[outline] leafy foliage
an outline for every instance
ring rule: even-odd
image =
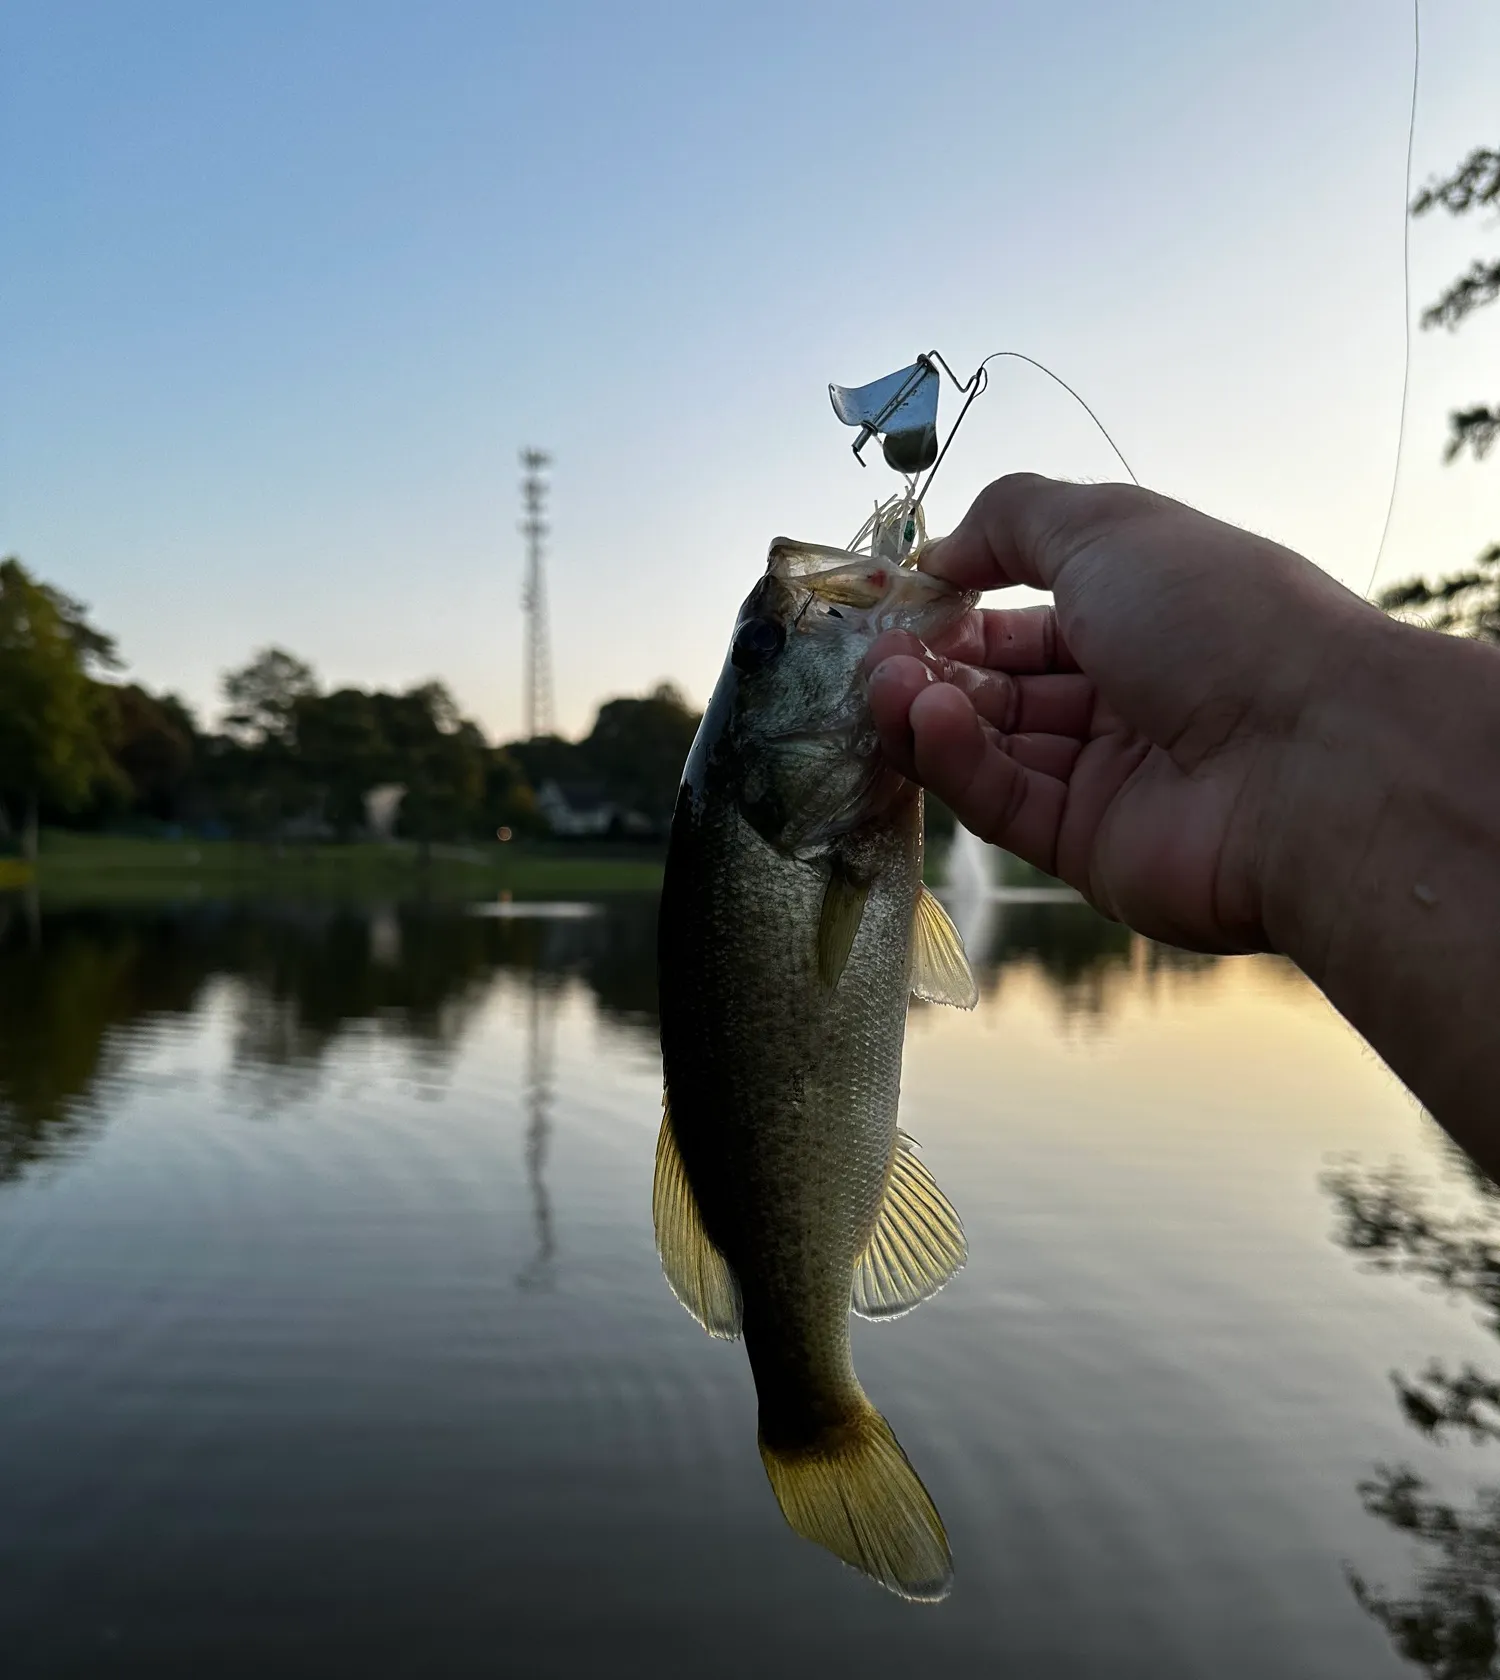
[[[1414,613],[1434,629],[1500,644],[1500,543],[1485,550],[1468,571],[1448,576],[1432,584],[1423,579],[1409,579],[1387,588],[1376,597],[1376,604],[1389,613]]]
[[[179,803],[196,766],[198,731],[191,710],[174,695],[154,696],[137,684],[106,687],[103,693],[112,710],[106,729],[108,747],[121,776],[120,791],[124,804],[160,821],[173,821],[180,815]]]
[[[1450,414],[1450,438],[1445,450],[1445,460],[1451,462],[1467,447],[1472,449],[1476,460],[1484,459],[1500,438],[1500,407],[1491,408],[1482,406],[1471,409],[1455,411]]]
[[[82,605],[34,579],[15,557],[0,561],[0,806],[21,804],[33,811],[41,800],[69,811],[81,807],[97,788],[111,779],[114,770],[105,745],[106,708],[88,667],[115,663],[113,641],[88,624]]]
[[[571,743],[554,736],[516,743],[509,750],[537,788],[547,781],[588,785],[620,808],[640,815],[661,833],[668,827],[684,764],[700,719],[675,687],[663,683],[645,697],[613,699],[600,706],[591,734],[581,742]]]
[[[1428,184],[1419,193],[1411,205],[1411,214],[1420,216],[1439,206],[1454,214],[1462,214],[1500,202],[1500,150],[1480,146],[1475,149],[1450,176]]]
[[[1375,600],[1387,612],[1414,612],[1434,629],[1500,644],[1500,547],[1498,543],[1480,555],[1470,570],[1430,583],[1423,579],[1409,579],[1387,588]],[[1449,176],[1427,184],[1411,203],[1411,214],[1419,217],[1438,207],[1456,216],[1500,203],[1500,149],[1477,147]],[[1467,272],[1457,278],[1422,315],[1423,328],[1442,326],[1453,331],[1475,311],[1500,298],[1500,260],[1475,260]],[[1468,449],[1476,461],[1484,460],[1500,439],[1500,406],[1479,405],[1449,413],[1449,436],[1443,458],[1450,463]]]
[[[89,624],[84,607],[8,560],[0,564],[0,841],[8,834],[7,806],[33,814],[38,807],[87,822],[139,820],[273,839],[353,838],[368,830],[367,796],[378,787],[398,790],[396,833],[423,843],[490,838],[501,828],[524,835],[541,827],[534,788],[548,778],[589,781],[620,808],[660,831],[666,827],[698,717],[668,684],[645,697],[608,700],[583,743],[551,738],[493,748],[442,683],[430,680],[397,694],[346,687],[325,694],[310,663],[281,647],[266,647],[221,680],[227,709],[221,733],[203,733],[181,700],[94,675],[118,664],[112,639]]]
[[[675,686],[662,684],[644,699],[618,698],[601,705],[593,728],[583,747],[611,798],[623,807],[642,814],[661,830],[669,824],[684,764],[700,721]]]
[[[1465,274],[1457,278],[1443,294],[1423,312],[1422,321],[1423,328],[1440,326],[1453,330],[1475,311],[1500,297],[1500,260],[1489,262],[1476,260]]]
[[[317,693],[316,677],[310,665],[280,648],[269,647],[259,651],[245,667],[225,674],[221,687],[229,707],[225,720],[226,732],[234,739],[250,745],[268,741],[289,741],[296,702]]]

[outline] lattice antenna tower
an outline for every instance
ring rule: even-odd
[[[527,539],[526,573],[522,596],[525,619],[525,647],[523,709],[525,738],[530,739],[553,732],[552,677],[545,592],[544,559],[545,540],[550,530],[544,513],[549,486],[543,476],[552,458],[541,450],[527,448],[519,456],[524,470],[522,493],[526,516],[519,527]]]

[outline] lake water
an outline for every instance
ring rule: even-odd
[[[784,1527],[760,1467],[744,1352],[704,1337],[666,1290],[653,1250],[648,1203],[661,1090],[654,1007],[654,902],[643,898],[546,912],[297,903],[0,912],[0,1675],[7,1676],[923,1675],[1182,1677],[1492,1675],[1484,1622],[1500,1581],[1500,1479],[1486,1373],[1499,1373],[1488,1199],[1362,1045],[1292,971],[1273,959],[1198,960],[1158,950],[1068,904],[1002,904],[980,935],[983,999],[975,1014],[913,1008],[902,1117],[966,1221],[972,1260],[952,1286],[909,1318],[855,1329],[856,1364],[945,1514],[957,1567],[952,1598],[934,1609],[891,1599]],[[1395,1654],[1391,1630],[1428,1658],[1415,1670]],[[1396,1158],[1408,1179],[1375,1179]]]

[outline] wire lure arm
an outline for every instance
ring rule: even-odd
[[[914,363],[866,386],[850,388],[829,384],[830,400],[840,421],[860,429],[851,449],[864,466],[862,451],[872,436],[881,436],[885,461],[908,479],[907,494],[892,501],[919,513],[921,504],[972,403],[989,385],[988,364],[1007,357],[1027,363],[1054,381],[1081,406],[1114,452],[1132,483],[1140,482],[1108,430],[1088,403],[1065,380],[1034,358],[1017,351],[998,351],[984,358],[968,381],[961,381],[938,351],[934,350],[918,356]],[[940,447],[936,425],[941,370],[965,400]],[[873,535],[869,522],[855,544]],[[878,508],[874,523],[877,536],[882,514]]]

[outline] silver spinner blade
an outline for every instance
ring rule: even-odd
[[[844,424],[861,428],[853,449],[857,457],[870,436],[880,434],[886,464],[911,477],[931,467],[938,457],[937,418],[939,374],[924,356],[915,363],[874,382],[853,389],[831,384],[828,389],[835,413]]]

